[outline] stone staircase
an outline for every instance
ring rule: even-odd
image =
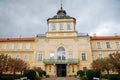
[[[73,77],[52,77],[48,78],[44,78],[41,80],[80,80],[80,79]]]

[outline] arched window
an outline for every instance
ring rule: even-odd
[[[57,50],[57,59],[61,60],[65,60],[66,59],[65,55],[65,51],[64,47],[59,47]]]

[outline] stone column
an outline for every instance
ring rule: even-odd
[[[77,64],[77,72],[79,69],[79,64]]]
[[[68,75],[69,73],[69,64],[67,64],[67,76],[70,76]]]
[[[46,64],[44,64],[44,69],[46,72]]]
[[[56,77],[56,64],[54,64],[54,73]]]

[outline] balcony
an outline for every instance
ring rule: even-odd
[[[76,63],[77,64],[81,61],[78,59],[67,59],[63,60],[55,59],[45,59],[42,61],[46,64],[69,64],[74,63],[75,64]]]

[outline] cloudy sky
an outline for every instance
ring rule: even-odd
[[[119,36],[120,34],[120,0],[4,0],[0,0],[0,37],[17,37],[20,35],[23,37],[33,37],[37,35],[35,34],[45,34],[45,33],[47,30],[47,19],[53,17],[60,8],[61,1],[62,1],[63,5],[63,9],[66,10],[67,14],[72,17],[75,17],[76,19],[77,24],[76,25],[76,30],[80,33],[88,33],[92,36],[95,32],[98,35],[114,35],[114,33],[118,33]]]

